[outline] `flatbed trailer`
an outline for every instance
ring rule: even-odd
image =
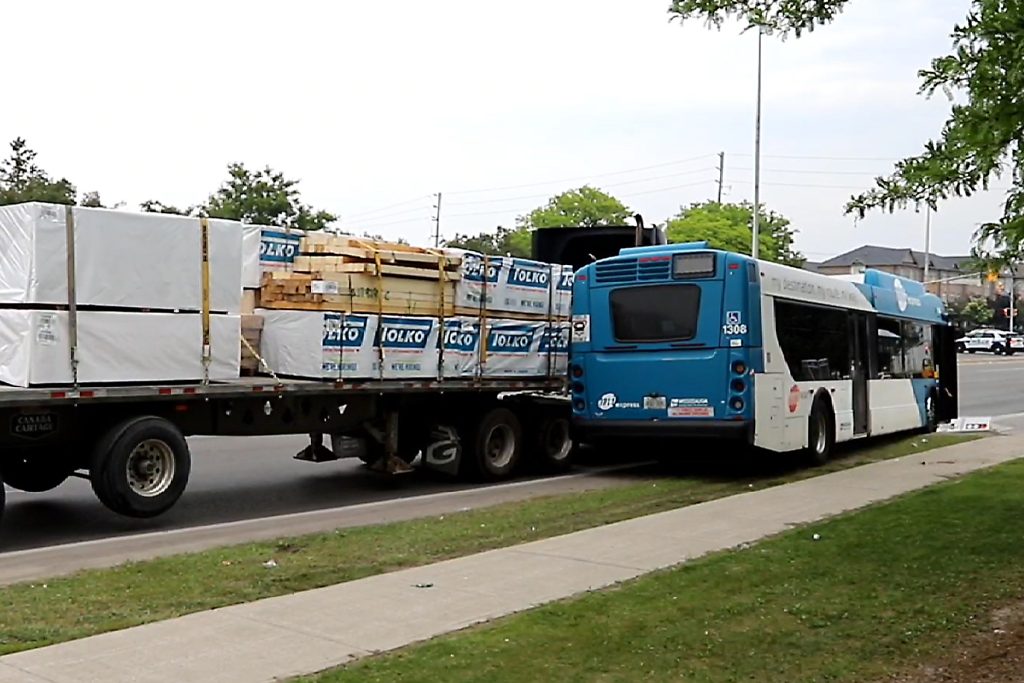
[[[192,465],[186,436],[244,436],[309,434],[312,442],[295,458],[311,462],[325,462],[344,457],[360,457],[373,469],[394,474],[421,466],[454,475],[494,481],[511,477],[527,459],[552,470],[568,468],[574,451],[569,430],[570,411],[564,378],[479,378],[403,381],[324,381],[245,376],[228,382],[62,388],[20,388],[0,386],[0,477],[6,486],[32,493],[54,489],[71,476],[88,477],[99,500],[111,510],[130,517],[153,517],[170,509],[184,492]],[[5,496],[0,485],[0,516]]]

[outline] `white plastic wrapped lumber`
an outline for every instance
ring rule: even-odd
[[[172,215],[74,207],[77,304],[84,307],[167,310],[202,310],[201,231],[199,218]],[[65,206],[37,203],[0,206],[0,305],[60,306],[68,304]],[[240,310],[242,294],[242,224],[234,221],[210,219],[210,305],[212,311],[234,313]]]
[[[78,315],[79,384],[148,383],[198,381],[203,378],[202,347],[202,316],[196,313],[114,312],[79,310]],[[73,381],[68,344],[69,324],[67,312],[18,309],[0,309],[0,382],[21,387],[44,385],[70,385]],[[240,317],[236,315],[211,315],[211,359],[209,371],[211,381],[238,379],[240,369]]]

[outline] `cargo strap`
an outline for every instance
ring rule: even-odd
[[[210,263],[209,219],[201,216],[200,220],[201,238],[201,266],[202,288],[202,359],[203,385],[209,384],[210,367],[212,358],[210,323],[210,284],[211,280]]]
[[[446,304],[445,293],[447,281],[447,259],[445,253],[439,250],[428,250],[429,253],[436,253],[438,259],[439,279],[439,306],[438,317],[439,321],[438,340],[438,367],[437,376],[439,380],[444,378],[444,359],[446,324]]]
[[[78,332],[76,275],[76,254],[74,210],[72,206],[65,206],[65,228],[66,251],[69,336],[68,346],[73,388],[77,391],[79,383]]]
[[[377,347],[378,351],[379,371],[380,379],[384,379],[384,366],[385,362],[383,324],[384,326],[384,280],[382,259],[378,250],[373,248],[373,254],[378,284],[377,297],[378,308]]]
[[[269,374],[278,385],[283,384],[279,378],[270,367],[265,360],[256,350],[246,338],[245,339],[244,333],[241,337],[242,343],[258,362],[261,367]]]

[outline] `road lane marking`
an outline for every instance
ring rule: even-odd
[[[582,472],[529,480],[413,496],[396,498],[308,511],[172,529],[136,534],[112,536],[69,543],[44,546],[8,552],[0,552],[0,558],[13,558],[41,552],[77,548],[84,548],[106,544],[127,542],[201,532],[220,531],[252,525],[296,519],[306,519],[337,514],[346,511],[373,509],[404,502],[421,502],[458,496],[483,491],[500,491],[547,483],[587,478],[656,464],[656,460],[595,468]]]

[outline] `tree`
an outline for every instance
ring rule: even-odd
[[[556,227],[588,227],[625,225],[632,213],[622,202],[598,189],[586,186],[553,196],[546,204],[517,219],[517,224],[520,229],[536,229]]]
[[[862,217],[871,209],[889,210],[925,204],[935,210],[938,201],[953,196],[970,196],[1004,174],[1008,165],[1013,186],[1007,193],[1001,217],[980,226],[975,238],[991,240],[990,256],[1000,258],[1019,251],[1024,241],[1024,108],[1021,104],[1021,94],[1024,90],[1024,60],[1020,60],[1020,47],[1024,42],[1024,3],[1001,0],[974,0],[965,21],[952,27],[952,53],[933,59],[929,68],[919,71],[922,81],[919,93],[930,96],[940,89],[952,100],[955,90],[967,94],[965,104],[955,104],[937,139],[926,142],[922,154],[898,162],[890,176],[876,178],[874,188],[850,198],[844,210]],[[676,19],[703,18],[710,26],[721,27],[725,19],[735,17],[769,33],[800,35],[836,18],[849,0],[673,0],[668,12]]]
[[[955,318],[967,329],[972,329],[989,324],[992,320],[993,316],[993,310],[989,302],[982,298],[974,298],[959,307],[953,306],[951,312]]]
[[[709,201],[680,208],[680,213],[668,221],[665,232],[669,242],[707,241],[711,247],[747,254],[751,253],[753,210],[752,204],[745,202],[738,204]],[[790,221],[780,214],[765,211],[762,205],[759,217],[759,256],[763,259],[801,267],[805,259],[803,255],[793,249],[795,231],[789,227]]]
[[[173,205],[165,204],[157,200],[146,200],[140,204],[140,208],[143,212],[167,214],[188,216],[197,214],[198,207],[192,206],[182,209]]]
[[[530,258],[532,250],[530,229],[524,228],[510,229],[499,226],[495,232],[485,232],[475,236],[463,235],[459,234],[452,239],[445,242],[445,246],[463,249],[489,255],[509,255],[521,258]]]
[[[337,216],[324,211],[314,210],[300,201],[300,194],[296,187],[298,181],[286,179],[282,173],[272,170],[269,166],[259,171],[250,171],[238,162],[228,166],[229,177],[215,193],[211,195],[203,209],[210,217],[232,219],[255,224],[265,224],[303,230],[322,230],[329,224],[337,220]]]
[[[29,148],[25,139],[18,137],[10,143],[11,153],[10,157],[0,162],[0,205],[37,201],[57,204],[74,205],[76,200],[76,187],[65,178],[55,181],[35,163],[36,152]]]

